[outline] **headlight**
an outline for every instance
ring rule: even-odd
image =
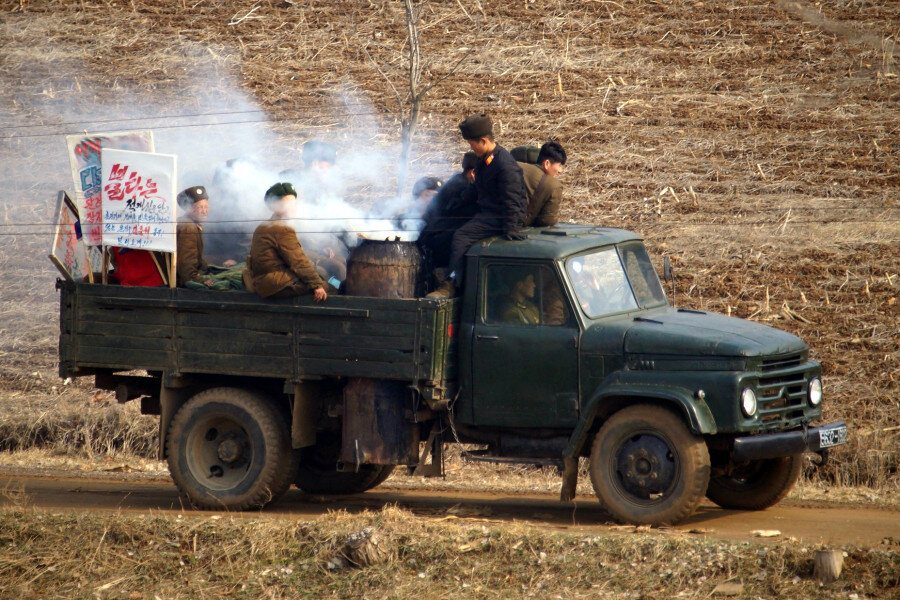
[[[820,378],[815,377],[810,380],[808,387],[808,393],[809,403],[813,406],[817,406],[821,403],[822,397],[822,384]]]
[[[747,417],[751,417],[756,413],[757,407],[757,399],[755,394],[751,388],[744,388],[741,394],[741,407],[743,412]]]

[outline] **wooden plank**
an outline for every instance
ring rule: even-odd
[[[297,335],[300,346],[328,346],[338,348],[385,349],[413,352],[415,343],[412,336],[395,337],[383,336],[368,336],[339,334],[333,335],[318,335],[305,333]]]
[[[273,357],[285,357],[289,359],[291,355],[291,338],[285,338],[284,342],[279,344],[267,343],[250,339],[237,339],[230,341],[227,345],[209,340],[199,339],[182,338],[180,342],[182,351],[186,353],[200,353],[235,356],[242,356],[247,363],[256,363],[268,361]]]
[[[122,349],[117,347],[95,347],[77,348],[75,355],[75,361],[78,367],[98,367],[128,370],[136,369],[157,370],[163,370],[172,368],[173,353],[145,350],[123,353]]]
[[[171,351],[171,340],[160,337],[128,337],[119,335],[111,336],[84,334],[79,335],[79,346],[83,349],[94,347],[101,348],[118,348],[124,350],[138,350]]]
[[[404,337],[412,339],[415,335],[415,327],[414,323],[400,324],[389,324],[366,321],[317,321],[305,320],[298,323],[298,330],[300,334],[325,335],[343,334],[348,335],[382,335],[388,337]]]
[[[298,350],[298,358],[302,360],[306,358],[329,359],[342,359],[348,361],[383,362],[387,363],[408,364],[414,368],[415,362],[413,353],[409,351],[401,351],[385,349],[376,349],[356,348],[344,346],[338,347],[316,346],[305,346],[301,344]]]
[[[266,315],[255,313],[247,313],[226,311],[218,312],[179,312],[177,316],[178,327],[220,328],[224,326],[234,329],[241,329],[247,331],[264,331],[274,333],[291,333],[293,329],[290,319],[277,318],[270,314]]]
[[[179,355],[181,372],[209,373],[214,374],[239,374],[266,377],[276,377],[291,378],[293,373],[293,361],[289,355],[281,357],[268,357],[264,360],[257,361],[249,360],[247,354],[232,354],[189,352],[184,352]]]
[[[88,320],[111,323],[124,323],[154,325],[171,325],[175,316],[168,310],[153,310],[101,309],[94,306],[82,306],[78,308],[76,317],[79,321]]]
[[[172,334],[172,326],[101,322],[90,320],[81,320],[77,322],[76,334],[79,336],[86,334],[101,335],[111,337],[126,336],[124,337],[164,338],[171,338]]]
[[[177,328],[179,338],[185,340],[197,340],[227,348],[231,343],[248,343],[257,341],[261,343],[291,345],[292,332],[278,332],[256,331],[240,328],[233,328],[227,320],[223,320],[221,327],[192,327],[182,326]]]
[[[415,367],[411,362],[406,364],[370,362],[359,362],[329,359],[322,359],[304,358],[299,361],[298,370],[300,376],[307,374],[311,375],[361,377],[369,377],[377,379],[400,379],[413,381],[416,375]]]

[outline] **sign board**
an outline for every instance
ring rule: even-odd
[[[102,208],[102,245],[160,251],[174,253],[176,248],[176,156],[104,148],[101,168]]]
[[[73,202],[64,191],[59,191],[56,213],[56,226],[54,238],[49,257],[62,274],[69,280],[81,280],[86,277],[90,278],[91,271],[87,253],[87,249],[83,242],[82,233],[77,208]]]
[[[66,136],[69,159],[75,186],[75,204],[81,217],[84,240],[88,246],[100,246],[102,234],[101,183],[101,152],[108,148],[148,152],[154,152],[152,130],[141,131],[108,133],[93,135],[80,134]]]

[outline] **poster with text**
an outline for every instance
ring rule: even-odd
[[[75,205],[79,211],[85,243],[90,246],[98,246],[101,242],[101,227],[102,223],[101,200],[101,157],[102,151],[109,148],[145,152],[154,152],[154,146],[152,130],[107,133],[92,135],[82,134],[66,136],[69,159],[75,186]]]
[[[104,148],[101,169],[102,207],[102,245],[107,246],[174,252],[176,247],[176,156]]]
[[[82,280],[89,275],[89,267],[87,249],[83,242],[77,208],[72,201],[64,191],[59,191],[56,214],[56,229],[49,257],[63,275],[70,280]]]

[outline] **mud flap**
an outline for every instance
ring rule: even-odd
[[[440,426],[436,423],[432,428],[424,448],[421,454],[417,465],[411,474],[415,476],[430,477],[439,477],[444,475],[443,470],[443,445]],[[426,462],[429,455],[431,456],[431,463]]]
[[[560,494],[560,501],[565,502],[571,502],[575,497],[577,485],[578,465],[578,457],[564,457],[563,461],[562,484]]]
[[[315,445],[316,441],[315,419],[318,400],[316,396],[310,388],[310,384],[304,383],[294,383],[293,387],[294,397],[292,415],[291,435],[292,447],[296,449]]]

